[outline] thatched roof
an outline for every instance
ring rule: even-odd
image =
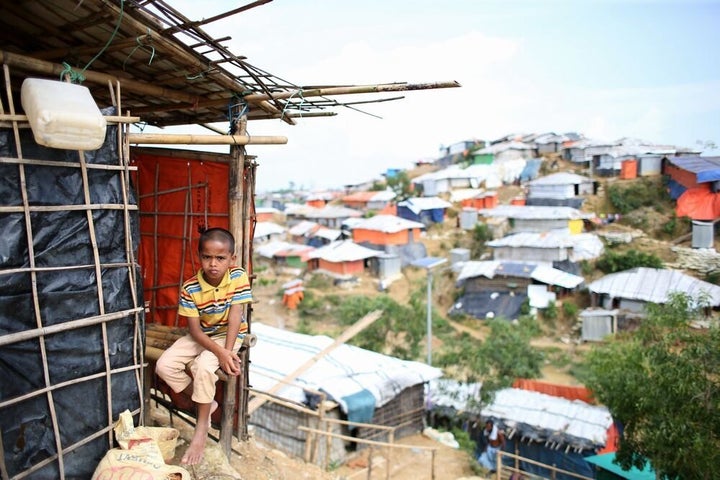
[[[409,85],[405,83],[357,86],[297,86],[249,63],[242,55],[230,51],[222,44],[230,38],[212,38],[201,26],[267,3],[272,0],[259,0],[201,21],[192,21],[170,6],[171,1],[157,0],[25,0],[3,3],[0,7],[0,60],[9,65],[14,73],[19,70],[28,75],[59,79],[66,67],[72,67],[73,75],[82,73],[97,103],[102,106],[113,104],[107,82],[119,80],[122,88],[122,110],[140,118],[147,123],[160,126],[228,122],[228,105],[248,103],[248,120],[282,118],[290,124],[296,116],[333,115],[332,108],[343,104],[329,97],[340,94],[389,92],[458,86],[456,82]],[[19,84],[13,84],[13,92],[19,92]],[[371,100],[384,101],[396,97]]]

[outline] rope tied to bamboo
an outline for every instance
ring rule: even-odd
[[[285,114],[286,110],[292,106],[292,108],[296,108],[300,113],[300,117],[302,117],[302,109],[304,102],[305,104],[305,99],[303,95],[303,89],[302,88],[292,93],[287,99],[283,108],[280,118],[281,121],[283,121]],[[290,102],[296,94],[300,97],[301,101],[300,101],[299,105],[296,106]]]
[[[62,81],[68,79],[71,83],[80,84],[85,81],[85,76],[80,72],[75,71],[67,62],[63,62],[62,64],[64,68],[60,74],[60,80]]]
[[[234,92],[228,103],[228,111],[227,116],[229,123],[229,128],[228,133],[231,134],[235,131],[237,124],[244,115],[246,115],[249,110],[249,106],[242,96],[239,96]],[[239,106],[240,108],[235,115],[233,111],[237,109]],[[234,104],[233,100],[237,100]]]

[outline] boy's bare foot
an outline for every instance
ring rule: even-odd
[[[194,465],[201,463],[203,457],[205,444],[207,436],[207,432],[206,428],[203,428],[198,424],[191,440],[191,442],[187,450],[181,460],[181,464]]]
[[[204,449],[208,433],[211,423],[211,414],[218,408],[218,404],[214,399],[211,403],[203,404],[198,404],[198,408],[197,412],[198,416],[195,430],[189,446],[181,460],[181,464],[194,465],[201,463],[204,453]]]

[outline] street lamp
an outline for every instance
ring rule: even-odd
[[[432,366],[432,269],[446,262],[447,258],[433,257],[425,257],[413,261],[410,265],[426,269],[427,273],[427,364]]]

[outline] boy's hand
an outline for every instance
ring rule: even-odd
[[[223,353],[218,357],[219,363],[220,368],[227,374],[232,376],[236,376],[240,374],[240,360],[238,355],[229,350],[223,350]]]

